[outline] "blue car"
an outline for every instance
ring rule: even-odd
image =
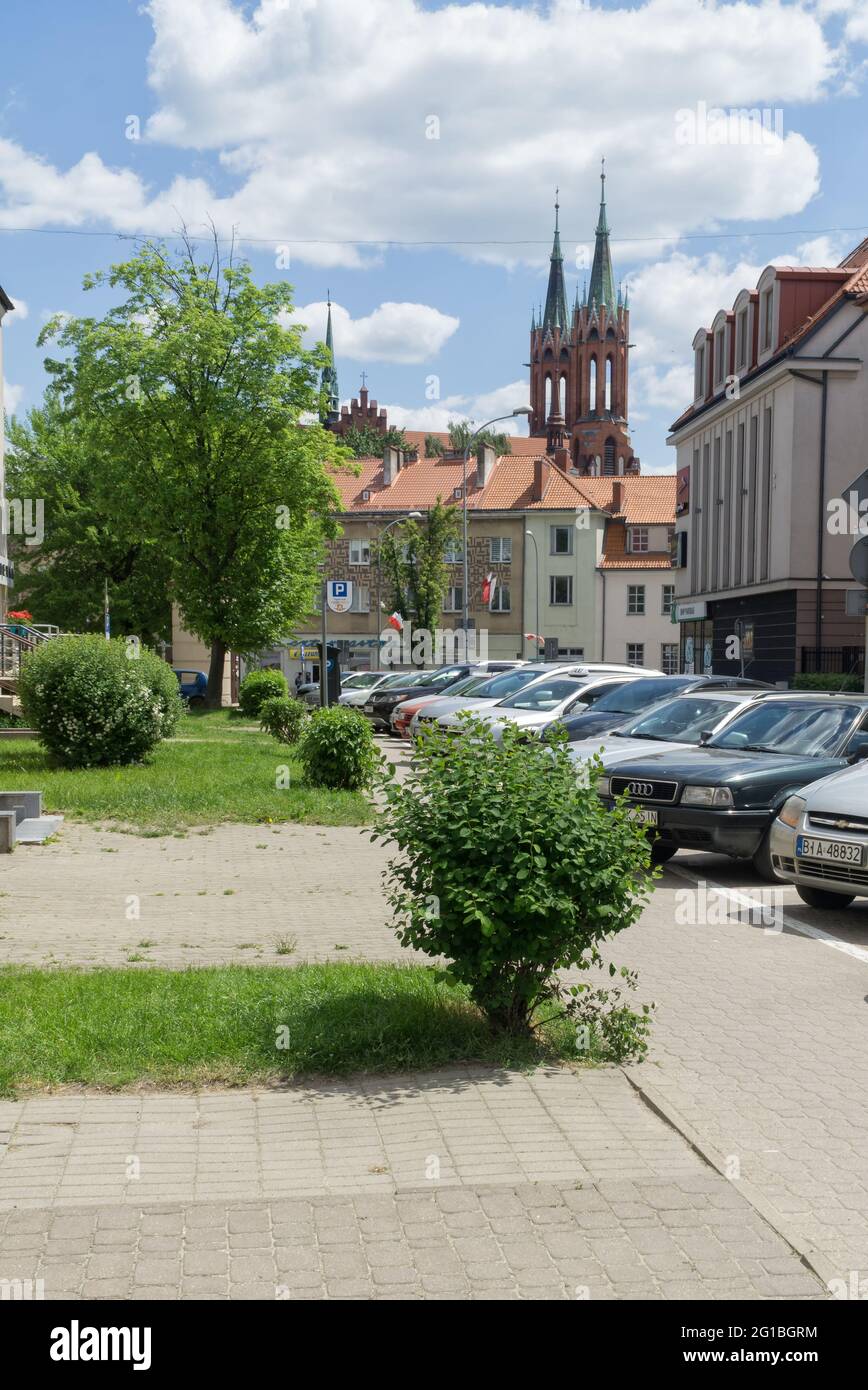
[[[207,674],[201,671],[173,668],[179,683],[180,692],[182,697],[190,707],[204,706],[207,690]]]

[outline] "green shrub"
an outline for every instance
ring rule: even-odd
[[[281,671],[274,669],[258,669],[247,673],[240,683],[238,701],[240,710],[244,715],[255,718],[259,716],[261,704],[267,699],[288,695],[288,687],[286,679]]]
[[[307,721],[299,742],[299,754],[307,779],[311,784],[336,789],[357,790],[370,786],[381,760],[370,725],[361,713],[352,708],[340,705],[322,709],[315,709]]]
[[[70,767],[140,762],[164,737],[172,733],[183,710],[177,679],[169,665],[150,650],[119,640],[108,641],[97,635],[59,637],[46,642],[27,656],[22,664],[19,688],[25,718],[39,733],[40,741],[53,756]]]
[[[433,727],[417,744],[411,776],[400,785],[382,776],[385,807],[378,815],[373,836],[397,844],[400,853],[387,867],[388,898],[399,917],[397,932],[402,944],[450,961],[449,977],[462,982],[495,1028],[526,1035],[541,1007],[557,999],[584,1030],[588,1023],[589,985],[564,989],[557,972],[600,965],[599,943],[635,923],[649,897],[651,880],[650,846],[643,829],[620,808],[610,813],[596,795],[598,760],[587,776],[579,776],[563,738],[522,741],[521,729],[506,725],[499,745],[486,722],[467,714],[467,728],[460,738]],[[634,1052],[643,1052],[646,1018],[631,1013]],[[613,1030],[623,1034],[624,1018],[617,991],[602,991],[602,1002],[613,1002],[620,1011]],[[610,970],[632,985],[631,975],[612,966]]]
[[[20,717],[9,712],[0,710],[0,728],[21,728],[25,727]]]
[[[260,727],[280,742],[289,745],[294,744],[298,741],[307,709],[305,705],[294,698],[287,695],[269,698],[262,702],[259,712]]]
[[[800,673],[793,677],[792,688],[798,690],[821,691],[862,691],[864,687],[864,679],[860,676],[849,674],[844,675],[833,673]]]

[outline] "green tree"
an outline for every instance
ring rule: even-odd
[[[16,562],[15,601],[33,611],[35,622],[53,623],[69,633],[103,629],[105,591],[108,586],[113,636],[138,635],[147,646],[171,640],[170,567],[164,551],[138,528],[124,529],[112,499],[112,473],[80,420],[65,418],[55,393],[48,391],[43,407],[31,410],[25,420],[12,420],[8,426],[7,493],[10,498],[41,500],[44,509],[43,534],[36,545],[32,536],[10,535],[10,551]]]
[[[395,607],[404,617],[412,613],[415,627],[433,633],[440,624],[443,601],[449,581],[449,572],[444,561],[444,554],[448,544],[459,537],[461,532],[460,514],[454,507],[445,507],[440,497],[421,520],[407,519],[400,527],[396,527],[384,538],[381,549],[383,569],[392,586]]]
[[[446,451],[445,445],[438,435],[432,434],[428,434],[425,438],[425,453],[427,457],[442,457]]]
[[[407,452],[411,446],[402,429],[390,427],[383,433],[369,426],[362,427],[351,427],[342,438],[342,442],[350,451],[354,457],[382,457],[385,447],[391,446]]]
[[[334,535],[338,496],[325,466],[346,458],[333,435],[314,424],[300,425],[302,415],[315,416],[319,402],[317,379],[326,360],[325,348],[302,349],[302,326],[287,323],[293,297],[289,284],[255,285],[249,264],[223,257],[216,233],[206,256],[185,236],[176,255],[148,241],[132,259],[85,279],[85,287],[119,290],[123,300],[100,318],[55,319],[46,326],[40,341],[55,340],[65,355],[45,361],[65,410],[83,420],[113,475],[113,504],[123,532],[139,531],[160,548],[170,568],[172,591],[186,626],[210,646],[208,703],[219,703],[227,649],[249,654],[272,644],[312,607],[325,536]]]
[[[448,430],[450,441],[453,451],[463,453],[472,439],[474,431],[472,422],[460,421],[449,421]],[[475,436],[474,447],[479,447],[486,443],[492,446],[498,455],[512,454],[509,435],[488,429]]]

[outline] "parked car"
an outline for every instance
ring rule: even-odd
[[[758,874],[772,882],[777,876],[772,860],[771,827],[779,811],[794,792],[868,754],[868,697],[855,695],[768,692],[759,695],[718,733],[701,740],[698,748],[642,754],[623,761],[600,779],[599,791],[610,806],[622,792],[635,806],[635,815],[658,831],[653,853],[658,861],[666,860],[680,848],[700,849],[752,861]]]
[[[409,738],[411,722],[418,713],[424,710],[430,705],[439,703],[443,697],[433,694],[419,696],[410,696],[393,708],[390,723],[392,733],[403,738]],[[491,684],[493,678],[487,670],[476,670],[464,679],[451,686],[450,690],[456,698],[464,696],[471,702],[475,689]],[[503,673],[498,679],[508,679],[512,673]]]
[[[446,695],[427,698],[414,715],[410,723],[409,735],[414,738],[427,724],[436,723],[445,728],[454,722],[454,718],[461,710],[472,709],[476,711],[494,706],[497,702],[535,680],[548,669],[545,663],[528,663],[512,671],[490,676],[480,684],[475,683],[472,689],[453,687]]]
[[[356,690],[371,687],[384,677],[392,673],[386,670],[365,670],[367,671],[350,672],[341,676],[341,693],[347,692],[352,689]]]
[[[373,690],[381,687],[383,682],[394,677],[396,672],[387,670],[358,673],[350,677],[348,681],[342,682],[338,703],[357,707],[361,707],[369,697]]]
[[[406,681],[388,689],[377,689],[364,704],[363,711],[373,724],[375,729],[390,732],[392,710],[408,695],[440,694],[464,679],[475,670],[482,667],[491,672],[511,669],[521,663],[514,661],[489,661],[484,663],[470,663],[447,666],[428,671],[408,673]]]
[[[191,707],[200,707],[204,705],[207,692],[207,676],[206,672],[181,668],[173,668],[175,674],[179,684],[180,693],[185,702]]]
[[[553,720],[575,709],[582,708],[615,682],[620,684],[638,669],[640,674],[646,673],[643,668],[608,666],[602,663],[582,664],[557,668],[489,708],[480,711],[480,717],[491,724],[495,739],[500,739],[505,724],[516,724],[527,731],[536,733]]]
[[[770,838],[772,863],[778,875],[795,884],[798,894],[809,906],[819,909],[840,909],[849,905],[856,896],[868,896],[868,768],[867,745],[860,760],[853,765],[810,784],[787,799],[772,825]]]
[[[560,721],[566,730],[569,742],[574,742],[610,731],[623,725],[631,716],[635,718],[661,701],[682,693],[699,690],[742,689],[774,689],[766,683],[739,677],[675,674],[666,676],[633,679],[603,694],[590,709]]]

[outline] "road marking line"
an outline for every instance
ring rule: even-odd
[[[782,913],[782,920],[785,927],[797,933],[814,939],[844,954],[868,964],[868,950],[853,944],[840,941],[831,934],[820,929],[798,921]],[[696,884],[704,882],[708,888],[741,906],[756,909],[766,906],[758,900],[736,890],[729,889],[707,878],[700,878],[695,872],[673,864],[669,861],[664,867],[667,871]],[[780,881],[777,886],[784,887],[784,882]]]

